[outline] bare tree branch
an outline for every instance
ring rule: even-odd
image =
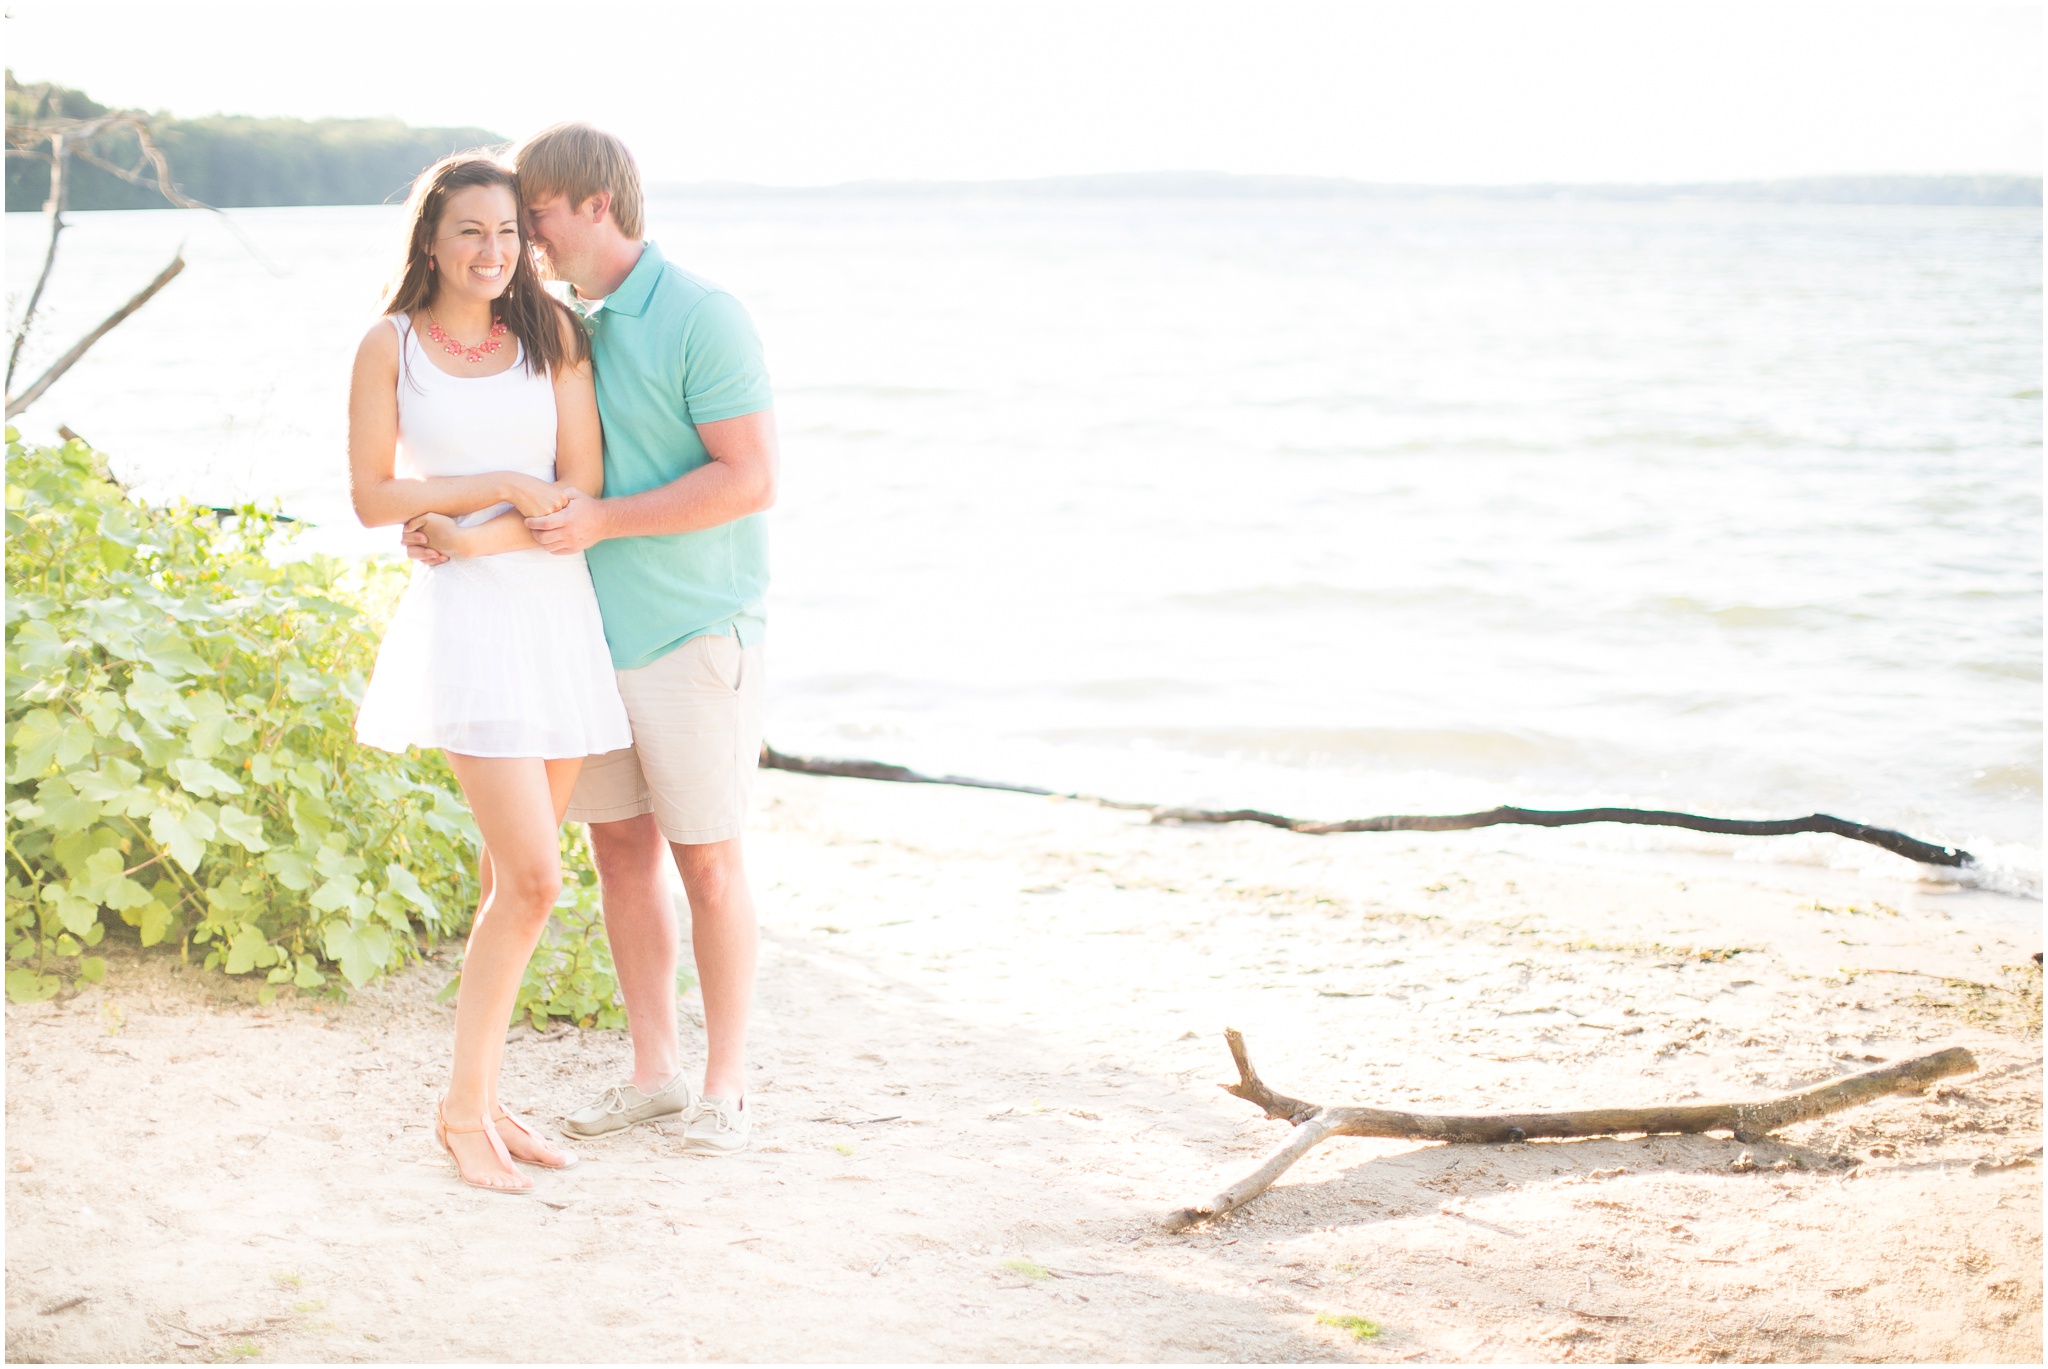
[[[51,182],[45,209],[50,218],[50,233],[44,261],[21,320],[14,331],[3,384],[5,389],[12,390],[13,376],[43,293],[53,268],[60,235],[64,228],[63,209],[66,190],[65,180],[66,138],[61,132],[50,135]]]
[[[7,397],[4,416],[10,420],[31,405],[85,354],[98,340],[139,309],[183,270],[186,264],[180,251],[173,260],[155,279],[91,331],[55,362],[21,394]]]

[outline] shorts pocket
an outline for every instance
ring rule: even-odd
[[[726,693],[737,696],[743,683],[744,653],[735,634],[718,636],[707,635],[696,640],[703,643],[702,657],[707,677]]]

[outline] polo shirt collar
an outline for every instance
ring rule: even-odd
[[[604,312],[636,317],[642,315],[650,300],[664,263],[664,258],[655,243],[645,240],[641,255],[628,276],[604,301]]]

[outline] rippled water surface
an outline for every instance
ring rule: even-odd
[[[2030,210],[1666,204],[936,201],[786,198],[658,202],[652,229],[671,257],[739,293],[769,344],[788,465],[774,524],[771,739],[778,745],[1135,797],[1268,805],[1320,816],[1600,801],[1771,817],[1826,811],[1980,849],[2026,882],[2037,877],[2040,782],[2040,214]],[[237,210],[262,262],[206,218],[168,213],[77,215],[62,248],[44,356],[149,277],[184,237],[192,268],[31,411],[30,433],[70,423],[151,494],[278,499],[330,550],[381,548],[346,513],[342,419],[347,363],[392,256],[395,208]],[[18,302],[39,259],[40,221],[9,215],[7,285]],[[1891,860],[1817,839],[1772,849],[1793,859]],[[1569,839],[1641,846],[1659,834],[1583,829]]]

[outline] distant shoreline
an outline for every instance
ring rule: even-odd
[[[650,195],[693,198],[1096,199],[1283,199],[1400,202],[1435,200],[1626,202],[1710,201],[1740,203],[2042,207],[2044,182],[2037,176],[1840,176],[1728,182],[1471,185],[1390,184],[1321,177],[1267,176],[1198,172],[1148,172],[958,182],[866,180],[827,186],[779,187],[736,182],[658,183],[649,186]]]
[[[1658,204],[1693,203],[1922,207],[2043,208],[2043,179],[2023,176],[1926,176],[1816,177],[1781,180],[1652,184],[1596,183],[1540,183],[1494,186],[1377,183],[1328,178],[1161,172],[1109,174],[984,181],[860,181],[821,186],[775,186],[741,182],[670,182],[649,184],[649,198],[701,200],[944,201],[1295,201],[1325,203],[1421,203],[1425,202]],[[338,207],[392,200],[256,204],[230,201],[229,208]],[[42,213],[40,207],[8,213]]]

